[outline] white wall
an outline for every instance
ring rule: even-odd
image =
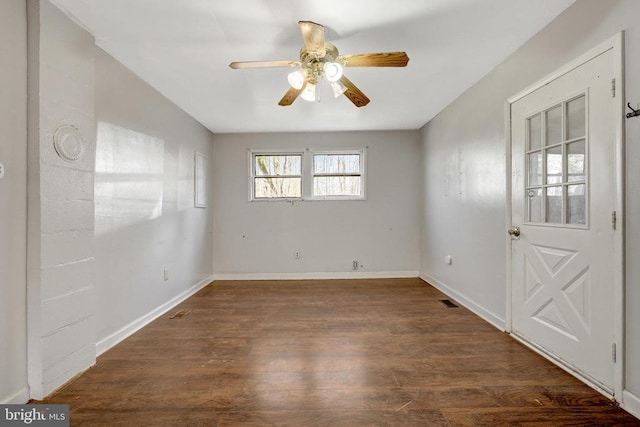
[[[480,112],[493,107],[485,104],[481,99],[459,104],[456,102],[427,125],[423,132],[424,143],[422,152],[425,184],[421,248],[422,259],[421,270],[423,278],[429,282],[441,286],[461,302],[474,306],[476,312],[495,324],[504,324],[505,300],[505,259],[504,232],[505,162],[503,138],[499,130],[484,125],[485,115]],[[445,256],[452,256],[451,264],[445,263]]]
[[[28,229],[16,223],[15,230],[27,235],[28,382],[31,398],[42,398],[95,362],[96,350],[100,352],[119,341],[208,282],[212,276],[211,209],[194,209],[193,204],[193,162],[195,149],[211,157],[211,133],[95,46],[92,36],[74,23],[47,0],[28,0],[28,140],[28,155],[21,158],[16,144],[16,174],[28,163]],[[53,146],[53,133],[62,124],[72,124],[78,128],[84,140],[84,154],[77,162],[69,162],[57,156]],[[21,370],[16,368],[25,352],[19,348],[7,355],[14,371],[8,387],[18,387]],[[20,298],[19,270],[10,272],[17,282],[10,295]],[[22,292],[23,302],[7,312],[24,316],[24,282]],[[25,200],[19,181],[13,181],[16,200]],[[7,215],[24,214],[24,204],[17,203]],[[19,336],[21,323],[18,318],[12,333]],[[19,104],[20,81],[18,77],[14,90]],[[25,401],[27,396],[9,397],[4,400]],[[25,337],[9,337],[19,346]],[[164,269],[169,270],[169,280],[163,281]],[[19,42],[14,53],[19,64]],[[21,268],[19,256],[15,258],[17,268]],[[21,242],[17,236],[15,245],[19,250]],[[19,126],[15,136],[20,139]]]
[[[96,206],[94,243],[96,296],[99,302],[96,314],[96,324],[99,353],[118,341],[168,307],[167,303],[195,286],[209,283],[212,273],[212,202],[207,209],[194,208],[194,187],[193,176],[194,152],[199,151],[212,160],[210,132],[100,49],[94,48],[96,67],[95,93],[97,126],[95,193]],[[164,269],[169,269],[169,281],[164,281]]]
[[[0,161],[6,170],[4,179],[0,179],[0,379],[0,403],[23,403],[28,397],[27,383],[26,340],[26,212],[27,178],[26,166],[27,150],[27,47],[26,8],[25,0],[6,0],[0,2],[0,133]]]
[[[93,181],[95,134],[95,125],[93,112],[94,38],[74,23],[46,0],[28,0],[28,20],[29,101],[28,196],[28,264],[27,269],[29,386],[31,397],[38,398],[44,397],[81,371],[95,363],[94,300],[92,239],[94,226]],[[53,133],[63,124],[71,124],[78,129],[84,141],[84,152],[81,158],[74,162],[61,159],[54,150]]]
[[[424,193],[422,251],[422,271],[424,276],[433,278],[476,306],[481,312],[499,323],[505,317],[505,234],[507,226],[505,219],[505,187],[504,100],[622,30],[626,30],[626,101],[636,106],[640,101],[640,2],[633,0],[615,1],[579,0],[520,49],[426,125],[423,130]],[[637,167],[640,162],[640,118],[626,120],[627,178],[626,237],[626,289],[627,309],[626,388],[630,394],[626,401],[635,402],[636,414],[640,414],[640,333],[640,235],[640,174]],[[449,267],[441,261],[448,252],[453,252],[454,263]]]
[[[331,273],[333,277],[344,277],[416,275],[419,268],[419,131],[398,131],[393,132],[231,134],[214,136],[213,180],[214,228],[214,269],[218,277],[317,277],[323,273]],[[248,149],[260,148],[283,149],[297,149],[356,148],[368,146],[368,199],[364,201],[308,201],[289,203],[280,201],[262,202],[248,202]],[[363,266],[359,274],[352,272],[352,260],[358,260]],[[300,252],[300,259],[293,258],[296,251]]]

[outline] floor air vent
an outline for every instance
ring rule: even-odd
[[[191,309],[184,309],[177,312],[170,317],[170,319],[180,319],[188,315],[191,311]]]
[[[448,299],[444,299],[442,300],[438,300],[447,308],[458,308],[458,305]]]

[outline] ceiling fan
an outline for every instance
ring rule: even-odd
[[[325,41],[324,29],[322,25],[309,21],[298,21],[305,45],[300,51],[300,57],[298,61],[290,60],[233,62],[228,65],[233,69],[277,67],[301,67],[288,75],[288,80],[291,87],[279,102],[280,106],[289,106],[300,96],[303,100],[312,101],[317,100],[316,89],[318,82],[324,78],[331,85],[335,98],[343,94],[357,107],[363,107],[369,103],[370,99],[343,74],[343,67],[405,67],[410,59],[405,52],[370,53],[358,54],[340,55],[337,48],[333,45]]]

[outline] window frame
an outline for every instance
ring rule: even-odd
[[[366,152],[366,148],[360,148],[358,149],[339,149],[333,150],[329,149],[315,150],[309,150],[310,154],[309,158],[309,167],[310,175],[308,181],[310,200],[367,200],[367,195]],[[342,195],[318,196],[314,194],[314,179],[317,177],[338,177],[341,176],[360,176],[360,184],[361,194],[356,196],[350,195]],[[358,155],[360,160],[360,174],[347,173],[343,174],[337,173],[329,173],[315,174],[315,155]]]
[[[525,215],[524,222],[527,226],[574,229],[590,229],[590,179],[589,168],[590,160],[589,147],[591,142],[589,124],[589,114],[590,96],[588,90],[581,90],[559,101],[555,100],[544,108],[526,115],[525,119],[525,126],[524,177],[525,181],[524,210]],[[585,224],[566,223],[566,205],[568,198],[568,187],[574,185],[584,185],[585,190]],[[567,120],[567,105],[571,102],[584,96],[585,100],[585,132],[583,136],[568,139]],[[569,181],[566,150],[568,145],[583,140],[585,145],[584,156],[584,179],[576,181]],[[562,189],[562,200],[561,223],[551,222],[546,222],[546,196],[547,188],[558,187]],[[562,165],[562,177],[560,183],[546,183],[547,167],[545,154],[548,150],[561,147]],[[560,141],[545,145],[546,125],[545,115],[549,111],[560,106],[561,114],[561,136]],[[527,160],[529,154],[534,152],[541,152],[542,169],[541,182],[536,185],[530,185],[529,181],[530,165]],[[541,189],[541,222],[531,221],[529,217],[529,203],[527,196],[530,190]],[[535,116],[540,116],[542,140],[539,148],[531,149],[529,126],[529,120]]]
[[[367,200],[367,147],[360,148],[320,149],[248,149],[248,202],[273,202],[282,201],[286,202],[307,201],[360,201]],[[261,198],[255,197],[255,178],[260,177],[277,177],[268,175],[256,175],[256,163],[255,158],[260,155],[273,156],[301,156],[301,197],[283,197]],[[360,161],[360,182],[361,194],[357,196],[314,196],[313,191],[314,176],[351,176],[355,174],[314,174],[314,156],[323,155],[359,155]],[[294,177],[293,175],[277,176],[280,177]]]
[[[248,150],[249,174],[249,201],[256,201],[260,202],[265,201],[298,201],[303,200],[304,194],[304,168],[305,159],[304,152],[299,150],[271,150],[261,149],[259,150]],[[255,197],[255,182],[256,178],[277,178],[295,178],[300,177],[301,183],[300,197]],[[255,160],[257,156],[300,156],[300,175],[256,175],[256,162]]]

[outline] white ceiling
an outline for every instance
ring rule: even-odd
[[[569,6],[573,0],[229,0],[52,0],[66,13],[95,36],[96,44],[118,60],[214,133],[249,132],[418,129]],[[336,45],[342,54],[390,51],[405,51],[411,59],[407,68],[347,68],[345,74],[372,100],[366,107],[356,108],[345,96],[334,99],[328,86],[321,85],[321,103],[310,103],[300,99],[287,108],[276,104],[289,88],[286,77],[291,68],[272,68],[232,70],[227,65],[233,61],[266,60],[297,60],[303,43],[297,24],[298,20],[311,20],[325,26],[327,40]]]

